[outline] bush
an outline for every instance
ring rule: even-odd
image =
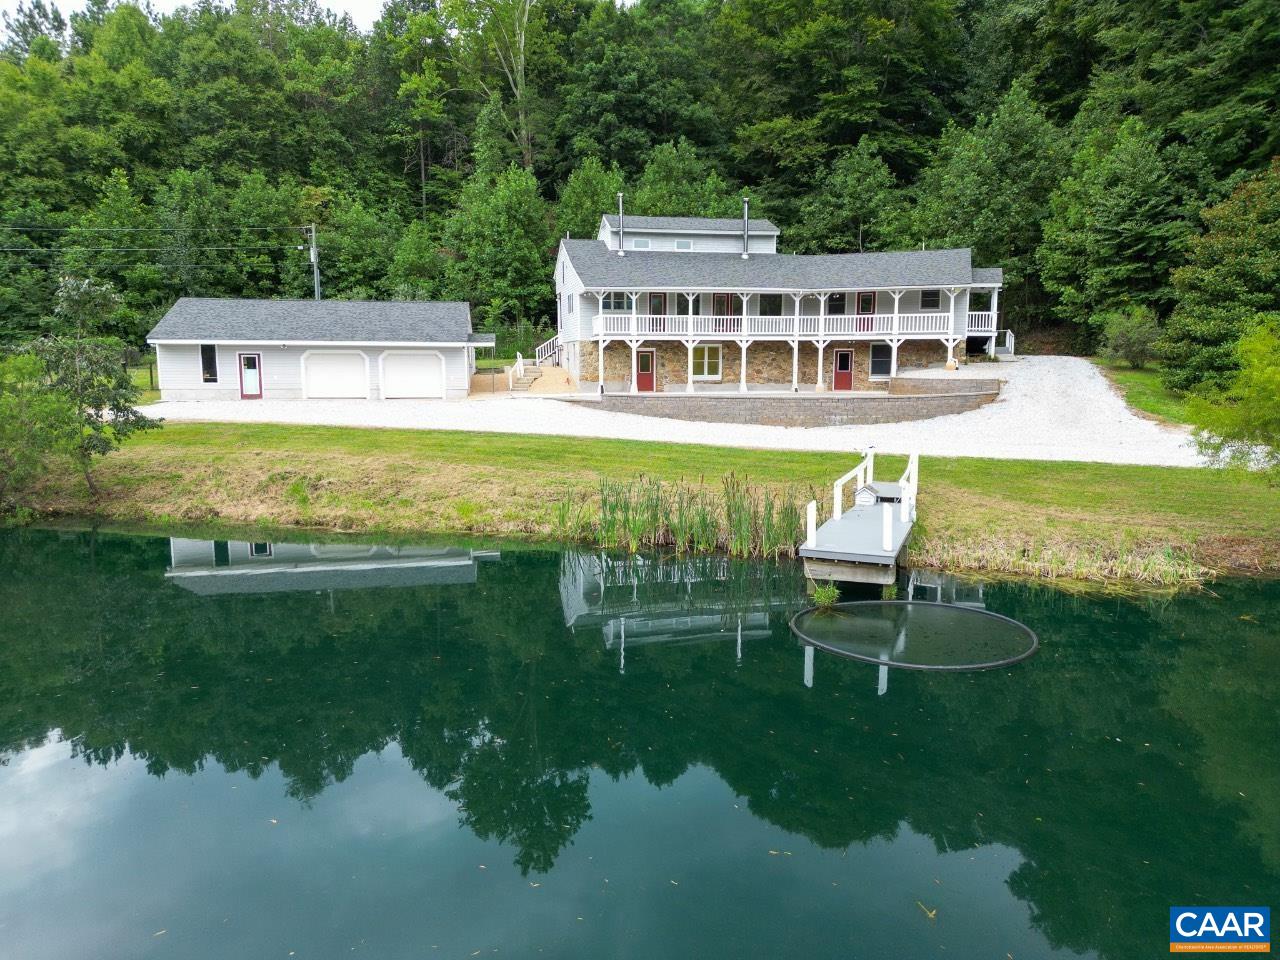
[[[1155,313],[1151,308],[1135,304],[1122,308],[1095,315],[1091,321],[1093,326],[1103,332],[1103,356],[1110,360],[1123,360],[1136,369],[1140,369],[1158,357],[1157,345],[1161,332]]]
[[[1227,389],[1192,398],[1190,405],[1191,416],[1196,425],[1196,438],[1201,451],[1215,463],[1270,470],[1280,481],[1280,313],[1263,313],[1253,317],[1252,329],[1237,342],[1235,350],[1238,370]]]
[[[22,510],[20,497],[45,475],[54,454],[66,452],[75,429],[75,407],[63,392],[50,388],[44,365],[38,358],[28,355],[0,357],[0,516]]]

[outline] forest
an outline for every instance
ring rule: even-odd
[[[120,296],[99,332],[140,346],[153,321],[179,296],[311,297],[306,227],[315,223],[324,296],[339,298],[456,298],[471,301],[480,327],[504,332],[555,327],[551,269],[558,237],[590,235],[620,189],[632,214],[737,215],[743,195],[780,226],[788,253],[972,246],[975,260],[1005,268],[1004,324],[1019,331],[1056,328],[1076,350],[1095,348],[1117,314],[1157,330],[1170,386],[1227,385],[1241,363],[1240,340],[1271,327],[1280,299],[1280,4],[1265,0],[686,0],[390,0],[369,32],[309,0],[200,2],[166,15],[103,0],[65,18],[48,0],[26,0],[4,18],[0,55],[0,342],[19,343],[46,330],[61,277],[109,282]]]

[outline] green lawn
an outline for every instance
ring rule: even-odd
[[[1189,423],[1184,396],[1168,389],[1161,381],[1159,367],[1151,366],[1141,369],[1134,369],[1123,363],[1094,359],[1096,363],[1119,390],[1126,401],[1134,409],[1169,422],[1183,424]]]
[[[46,488],[41,507],[65,514],[92,512],[117,521],[287,526],[403,534],[452,531],[486,535],[554,536],[557,505],[569,500],[593,515],[600,477],[682,480],[716,491],[730,471],[751,483],[829,502],[831,481],[854,464],[854,455],[766,451],[630,441],[453,432],[239,424],[175,423],[136,437],[99,467],[99,481],[108,494],[98,504],[88,504],[81,484],[69,475]],[[1257,476],[1216,470],[964,458],[923,458],[920,523],[911,551],[914,561],[948,568],[1146,580],[1153,565],[1175,572],[1197,568],[1280,570],[1280,496]],[[901,457],[879,457],[879,475],[896,475],[905,463]]]
[[[159,390],[153,388],[152,383],[159,383],[153,366],[139,365],[129,367],[130,378],[135,386],[142,390],[141,403],[148,403],[158,402],[160,398]]]

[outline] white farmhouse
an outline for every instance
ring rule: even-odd
[[[856,391],[896,375],[900,367],[942,363],[969,342],[993,355],[1013,352],[1013,335],[998,328],[998,299],[1003,277],[999,267],[974,267],[969,249],[818,255],[778,254],[778,229],[770,221],[749,218],[745,202],[742,220],[670,217],[603,216],[596,239],[563,239],[556,260],[557,336],[539,349],[539,362],[555,358],[588,390],[633,393],[664,391]]]

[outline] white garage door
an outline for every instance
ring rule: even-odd
[[[365,358],[359,352],[335,351],[310,351],[305,356],[305,389],[307,398],[366,398],[368,394],[368,383]]]
[[[382,396],[387,399],[404,398],[442,398],[445,392],[444,375],[444,363],[441,355],[434,352],[412,351],[397,351],[384,354],[382,370],[383,380]]]

